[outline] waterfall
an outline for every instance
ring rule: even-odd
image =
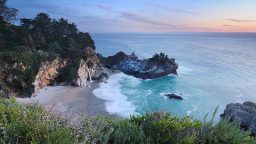
[[[91,77],[90,68],[88,68],[89,81],[91,82],[92,81]]]

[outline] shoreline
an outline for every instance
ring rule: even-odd
[[[98,88],[100,83],[98,82],[91,82],[89,86],[89,87],[84,88],[68,86],[62,86],[46,87],[40,90],[35,97],[27,98],[16,98],[17,102],[28,104],[31,104],[36,103],[46,108],[51,110],[52,109],[57,112],[67,115],[80,114],[92,116],[102,115],[107,116],[117,116],[111,114],[106,111],[105,103],[106,101],[97,97],[93,94],[93,91]]]

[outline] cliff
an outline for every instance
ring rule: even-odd
[[[100,64],[99,60],[96,54],[92,48],[88,47],[85,50],[86,56],[87,56],[86,60],[85,60],[81,58],[79,60],[69,59],[57,58],[51,62],[46,62],[42,63],[41,68],[40,68],[35,80],[34,84],[35,88],[35,94],[39,90],[46,86],[53,85],[61,85],[65,84],[66,85],[70,84],[81,87],[82,88],[89,86],[92,79],[99,79],[103,77],[108,77],[108,73],[104,73],[104,71]],[[61,79],[60,75],[62,75]],[[75,66],[78,65],[78,67]]]
[[[54,80],[58,74],[58,70],[61,68],[65,67],[67,64],[67,59],[63,59],[58,57],[54,60],[50,62],[51,61],[43,62],[42,64],[37,75],[36,76],[34,83],[33,83],[35,88],[34,90],[35,94],[37,92],[44,87],[49,85],[49,84],[54,82]]]

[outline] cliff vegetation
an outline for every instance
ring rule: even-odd
[[[181,118],[165,113],[153,113],[140,116],[133,116],[128,119],[122,119],[111,117],[100,116],[100,117],[85,116],[81,115],[77,116],[62,116],[52,111],[51,109],[47,110],[37,105],[22,105],[17,103],[12,99],[0,99],[0,142],[4,144],[7,143],[17,143],[28,144],[26,143],[48,144],[52,143],[57,144],[89,143],[110,144],[157,144],[155,143],[163,144],[167,143],[182,144],[223,144],[227,143],[232,144],[251,144],[256,143],[256,139],[252,137],[250,131],[245,131],[241,130],[239,124],[232,122],[226,119],[220,120],[217,124],[213,124],[212,120],[203,122],[195,120],[190,117],[185,117]]]
[[[6,0],[1,0],[0,3],[0,76],[0,96],[4,97],[17,96],[30,96],[34,91],[34,86],[33,84],[42,62],[52,61],[58,57],[67,60],[68,63],[67,68],[63,68],[59,70],[60,76],[56,79],[60,82],[72,82],[77,76],[77,70],[79,65],[80,59],[86,59],[87,55],[85,49],[87,47],[95,48],[94,42],[89,33],[80,32],[75,24],[63,18],[57,19],[52,19],[47,13],[39,13],[32,19],[23,18],[19,19],[21,25],[13,25],[12,22],[17,21],[18,10],[10,7],[6,6]]]

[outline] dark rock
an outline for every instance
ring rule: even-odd
[[[102,67],[97,67],[93,76],[92,77],[93,80],[97,80],[104,81],[109,78],[109,77],[112,73],[112,71],[110,69]]]
[[[184,99],[180,96],[173,94],[165,94],[165,96],[166,96],[170,99],[182,100]]]
[[[162,53],[154,55],[152,58],[142,60],[138,58],[135,54],[129,55],[124,54],[126,53],[120,52],[116,54],[116,55],[105,58],[99,55],[98,55],[100,60],[103,65],[104,66],[112,69],[113,70],[119,70],[123,72],[128,75],[131,75],[138,78],[147,79],[151,79],[166,76],[170,74],[174,74],[177,75],[177,72],[178,66],[173,58],[169,59],[168,56]]]
[[[103,66],[109,68],[114,69],[114,66],[118,65],[124,60],[128,58],[129,56],[127,55],[123,52],[118,52],[118,53],[112,56],[104,57],[103,56],[99,54],[97,55],[100,61]]]
[[[235,121],[240,123],[241,128],[242,128],[246,130],[251,130],[254,135],[256,135],[256,104],[252,102],[244,102],[243,104],[235,103],[228,104],[225,109],[223,114],[221,114],[221,117],[229,118],[231,121]]]

